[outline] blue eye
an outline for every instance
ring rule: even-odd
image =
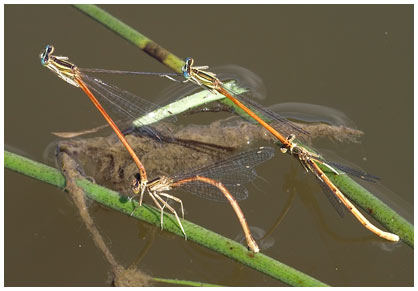
[[[186,63],[182,68],[182,71],[184,78],[188,79],[190,76],[188,72],[189,67],[190,67],[187,58],[186,61],[185,59]]]
[[[187,79],[191,78],[190,77],[189,70],[190,72],[191,67],[193,64],[193,59],[191,57],[187,57],[186,59],[185,57],[185,64],[182,68],[183,76]]]
[[[42,52],[40,56],[42,65],[46,65],[49,59],[49,56],[53,53],[54,49],[54,47],[53,46],[48,44],[49,45],[46,45],[44,52]]]
[[[185,79],[189,79],[190,77],[190,76],[187,71],[186,69],[185,71],[183,67],[183,75]]]
[[[46,52],[44,52],[40,54],[41,62],[42,65],[45,65],[47,61],[47,59],[46,61],[47,55],[44,53]]]
[[[194,61],[193,58],[189,57],[186,58],[186,63],[188,67],[194,66],[193,65]]]

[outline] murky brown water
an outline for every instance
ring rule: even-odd
[[[376,185],[364,185],[411,221],[413,217],[413,133],[412,129],[413,101],[412,72],[413,10],[412,5],[384,6],[371,5],[353,6],[342,5],[334,6],[277,5],[271,6],[172,6],[102,6],[108,11],[181,57],[192,56],[201,64],[216,66],[237,64],[257,73],[265,83],[268,96],[261,103],[268,105],[285,102],[301,102],[328,106],[344,112],[365,134],[360,144],[331,142],[327,139],[318,140],[315,147],[332,157],[337,157],[381,177],[382,181]],[[5,143],[7,149],[39,161],[52,163],[44,156],[48,146],[58,139],[52,135],[52,131],[78,131],[105,123],[81,91],[64,83],[40,66],[38,55],[47,43],[55,45],[58,55],[69,55],[78,66],[153,71],[166,71],[165,67],[69,5],[51,6],[5,5]],[[248,186],[250,197],[241,204],[249,224],[262,232],[269,232],[285,209],[290,207],[285,218],[273,231],[264,253],[331,285],[342,286],[413,286],[413,250],[402,243],[393,245],[376,238],[349,215],[342,220],[329,204],[314,178],[304,173],[296,161],[277,152],[276,157],[256,169],[261,178]],[[7,170],[5,176],[5,286],[107,286],[112,280],[108,264],[92,242],[73,204],[63,191]],[[184,240],[126,216],[93,204],[90,210],[116,258],[126,266],[133,264],[147,273],[157,277],[185,279],[225,285],[262,286],[282,286],[280,282]],[[231,238],[240,235],[240,228],[228,204],[215,203],[184,194],[187,219]],[[151,100],[167,86],[167,80],[157,79],[127,78],[117,84]],[[218,118],[227,118],[227,113],[193,115],[180,122],[208,123]],[[395,149],[390,141],[391,136],[402,139],[402,149]]]

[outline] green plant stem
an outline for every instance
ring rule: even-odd
[[[64,176],[57,170],[53,168],[43,164],[33,161],[29,159],[13,153],[6,151],[4,153],[4,160],[5,168],[7,168],[14,171],[36,179],[50,184],[60,188],[63,190],[66,184]]]
[[[87,4],[76,4],[73,6],[124,38],[174,71],[178,73],[182,73],[181,69],[185,62],[144,35],[140,33],[131,27],[95,5]]]
[[[257,270],[273,277],[291,286],[327,286],[324,283],[282,263],[260,253],[256,254],[251,253],[242,245],[236,242],[190,222],[182,219],[183,226],[188,236],[188,239],[237,261]],[[65,187],[65,181],[63,176],[58,170],[12,153],[5,151],[5,167],[20,173],[54,185],[61,188]],[[85,191],[86,196],[96,201],[128,215],[139,205],[136,201],[129,201],[118,193],[95,184],[85,179],[79,179],[76,184]],[[147,205],[144,205],[136,210],[133,214],[134,217],[160,227],[160,211]],[[164,214],[164,229],[182,237],[182,233],[174,217],[170,214]]]

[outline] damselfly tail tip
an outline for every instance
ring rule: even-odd
[[[250,243],[248,243],[247,248],[247,250],[253,252],[255,254],[259,253],[260,251],[260,249],[254,240]]]

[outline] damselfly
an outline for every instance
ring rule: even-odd
[[[344,173],[354,175],[366,180],[373,181],[379,178],[372,175],[335,163],[328,162],[318,154],[295,142],[296,137],[295,133],[307,134],[302,130],[277,114],[249,99],[245,99],[241,96],[225,88],[222,83],[213,72],[206,71],[209,66],[193,66],[194,62],[193,58],[186,58],[183,70],[183,74],[186,79],[204,88],[221,93],[239,107],[276,137],[282,143],[281,152],[290,154],[298,159],[306,171],[313,173],[323,185],[335,195],[338,203],[333,203],[338,209],[340,202],[369,230],[381,237],[391,241],[398,241],[399,237],[397,235],[380,230],[369,222],[342,193],[331,181],[319,167],[317,163],[322,164],[332,172],[337,175]],[[270,124],[258,115],[271,120]],[[342,171],[337,171],[336,168]]]

